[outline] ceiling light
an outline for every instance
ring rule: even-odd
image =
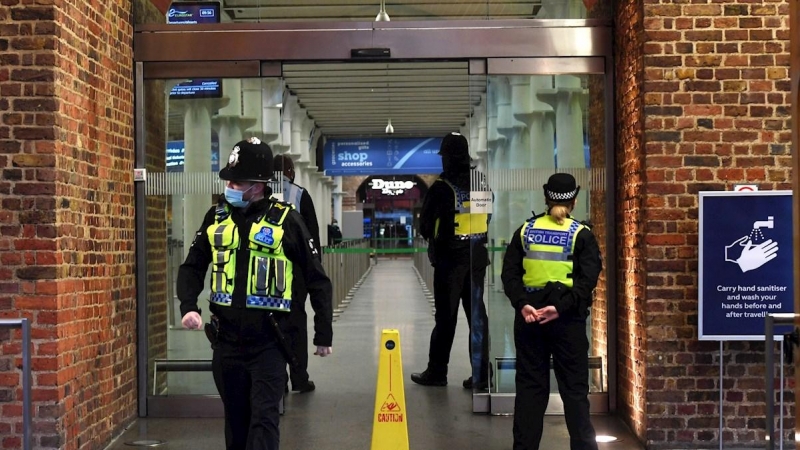
[[[392,134],[394,133],[394,129],[391,122],[391,118],[389,118],[388,121],[388,123],[385,129],[386,134]]]
[[[375,19],[376,22],[389,21],[390,21],[390,18],[385,9],[385,0],[381,0],[380,10],[378,14]]]
[[[596,442],[601,443],[608,443],[620,441],[617,437],[609,435],[597,435],[596,438]]]

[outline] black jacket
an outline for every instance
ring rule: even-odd
[[[575,243],[574,252],[573,286],[571,290],[559,282],[559,286],[548,286],[544,291],[535,293],[526,293],[523,281],[524,270],[523,261],[525,253],[520,236],[522,225],[514,233],[507,247],[503,262],[501,277],[505,293],[516,310],[520,310],[524,306],[529,304],[536,308],[540,308],[548,304],[555,306],[560,316],[574,314],[585,317],[592,302],[592,292],[596,286],[602,267],[602,262],[598,244],[594,235],[589,228],[584,228],[577,234]],[[544,214],[533,217],[539,218]]]
[[[247,280],[247,266],[250,252],[246,247],[248,240],[246,234],[251,224],[259,220],[268,210],[273,200],[263,199],[250,205],[245,211],[231,207],[232,220],[237,224],[242,244],[237,252],[237,270],[231,307],[210,304],[210,311],[219,318],[220,338],[231,342],[244,343],[256,343],[273,334],[267,320],[268,311],[245,307]],[[292,262],[294,278],[302,277],[308,290],[315,313],[315,329],[314,346],[332,346],[332,285],[321,264],[316,247],[300,215],[294,209],[287,216],[283,224],[284,233],[283,244],[285,255]],[[199,311],[197,303],[204,286],[206,273],[212,258],[212,249],[207,236],[207,228],[214,223],[216,207],[212,207],[206,214],[203,223],[197,232],[186,259],[179,269],[177,283],[177,293],[181,303],[181,316],[191,311]],[[278,322],[282,323],[289,314],[275,313]]]

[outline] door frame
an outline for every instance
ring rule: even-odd
[[[146,24],[136,26],[134,36],[135,128],[135,168],[144,168],[146,140],[144,86],[145,80],[175,78],[238,78],[280,76],[283,62],[354,62],[377,61],[470,60],[470,74],[509,74],[514,71],[530,75],[559,72],[594,73],[599,66],[605,75],[606,149],[613,149],[614,122],[613,39],[611,21],[598,19],[576,20],[531,20],[466,21],[350,22],[284,22],[249,24],[235,23],[184,25]],[[138,408],[140,417],[191,410],[208,411],[209,402],[219,405],[218,399],[205,396],[184,396],[180,408],[161,403],[171,400],[150,398],[147,391],[148,352],[146,239],[145,216],[145,183],[136,182],[136,211],[138,363]],[[608,346],[607,383],[607,411],[616,411],[616,315],[616,271],[613,263],[606,270]],[[606,160],[607,224],[606,261],[616,261],[615,210],[615,157],[610,150]],[[478,394],[473,396],[473,411],[488,412],[493,409],[491,402],[496,401],[502,410],[509,398]],[[389,57],[378,58],[353,56],[356,49],[388,49]]]

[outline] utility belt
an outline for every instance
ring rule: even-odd
[[[291,307],[291,299],[266,296],[260,296],[248,295],[246,298],[246,306],[253,308],[260,308],[288,312]],[[212,302],[224,306],[232,306],[232,294],[216,293],[212,293],[210,300]]]
[[[476,234],[455,235],[453,236],[453,240],[460,241],[466,241],[483,240],[487,238],[487,233],[474,233]]]

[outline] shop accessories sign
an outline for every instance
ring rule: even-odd
[[[380,174],[385,175],[437,174],[442,171],[441,158],[438,153],[442,138],[370,138],[366,139],[330,139],[326,141],[324,149],[324,171],[327,176],[366,175]]]

